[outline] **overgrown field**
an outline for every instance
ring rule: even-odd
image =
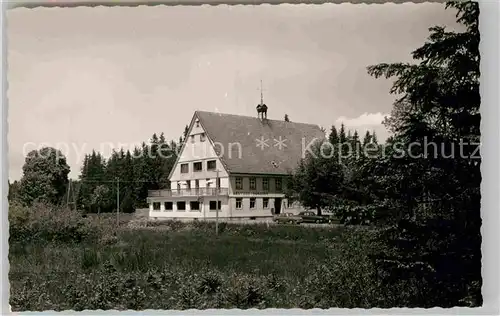
[[[140,309],[274,308],[311,308],[392,306],[396,303],[390,293],[398,293],[398,289],[386,290],[377,281],[369,255],[374,246],[370,230],[290,226],[278,226],[229,224],[220,226],[220,234],[216,237],[213,223],[192,223],[170,222],[164,227],[134,228],[125,226],[117,230],[112,219],[98,222],[95,218],[81,218],[77,213],[40,206],[28,209],[11,205],[10,215],[10,303],[15,311],[29,310]]]

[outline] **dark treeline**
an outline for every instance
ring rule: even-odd
[[[131,151],[127,150],[114,151],[106,161],[100,153],[93,152],[85,157],[79,179],[75,185],[76,199],[76,208],[94,213],[116,211],[117,196],[119,196],[120,210],[124,212],[133,212],[136,208],[147,207],[146,200],[149,190],[165,189],[170,187],[168,176],[173,167],[186,136],[188,129],[187,125],[178,142],[172,140],[168,142],[162,132],[159,137],[154,133],[148,143],[143,142],[142,146]],[[70,193],[70,198],[75,196]]]
[[[120,149],[113,151],[109,158],[105,159],[101,153],[94,151],[89,154],[85,155],[78,180],[68,180],[69,168],[62,153],[53,148],[46,148],[30,152],[23,167],[23,176],[20,181],[9,182],[9,201],[30,205],[35,202],[46,202],[57,205],[67,205],[86,213],[112,212],[116,210],[118,200],[121,212],[134,212],[136,208],[147,207],[146,200],[149,190],[169,188],[168,176],[177,158],[178,153],[189,127],[185,126],[184,135],[180,137],[178,142],[167,140],[162,132],[159,137],[155,132],[147,143],[143,142],[141,147],[136,147],[133,151]]]
[[[395,79],[390,92],[398,97],[384,125],[394,134],[385,144],[371,148],[377,153],[368,159],[364,153],[360,156],[354,151],[340,155],[342,159],[325,157],[330,155],[330,151],[343,151],[345,147],[316,145],[294,173],[288,194],[311,208],[332,210],[345,224],[369,224],[379,228],[372,255],[377,278],[395,290],[393,306],[420,307],[478,306],[482,304],[480,188],[481,180],[479,146],[480,139],[479,46],[480,36],[478,27],[479,7],[477,2],[448,2],[447,7],[457,8],[457,22],[464,26],[464,31],[459,33],[446,30],[442,27],[433,27],[425,44],[411,53],[415,63],[380,64],[368,67],[368,73],[376,78],[382,77]],[[330,138],[334,143],[357,142],[357,136],[347,137],[333,129]],[[438,155],[425,155],[425,143],[436,143],[440,149]]]
[[[179,144],[173,141],[168,142],[162,133],[159,137],[154,133],[148,144],[144,143],[140,148],[136,148],[131,152],[127,150],[114,151],[107,161],[99,153],[93,152],[85,157],[81,171],[80,178],[74,189],[78,192],[76,203],[78,209],[96,213],[116,210],[118,191],[119,189],[120,210],[124,212],[133,212],[136,208],[145,207],[148,190],[169,188],[168,176],[177,158],[177,148]],[[75,195],[70,193],[70,198]]]

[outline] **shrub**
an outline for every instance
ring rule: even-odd
[[[77,211],[42,203],[37,203],[30,207],[26,207],[18,204],[9,205],[9,242],[74,242],[79,243],[85,241],[95,242],[102,241],[109,243],[110,236],[115,234],[113,229],[108,225],[101,225],[88,218],[83,218],[79,212]]]

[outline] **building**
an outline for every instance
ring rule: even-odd
[[[267,217],[286,211],[295,213],[301,210],[300,204],[286,200],[284,192],[289,175],[296,167],[306,150],[314,141],[325,137],[324,132],[317,125],[282,121],[253,117],[200,111],[196,111],[192,118],[187,136],[178,158],[169,176],[171,185],[170,190],[157,190],[149,192],[148,197],[151,218],[170,218],[175,219],[186,218],[207,219],[216,217],[217,206],[219,218],[233,219]]]

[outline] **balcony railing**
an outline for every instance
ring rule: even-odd
[[[152,190],[148,191],[148,197],[173,197],[196,196],[213,196],[217,195],[217,190],[219,195],[228,195],[228,188],[218,188],[220,189],[212,188],[194,188],[192,189],[185,189],[163,190]]]
[[[285,193],[282,191],[274,190],[270,191],[270,190],[265,191],[251,190],[237,190],[233,192],[233,195],[240,195],[257,196],[274,195],[272,196],[278,195],[282,195]]]

